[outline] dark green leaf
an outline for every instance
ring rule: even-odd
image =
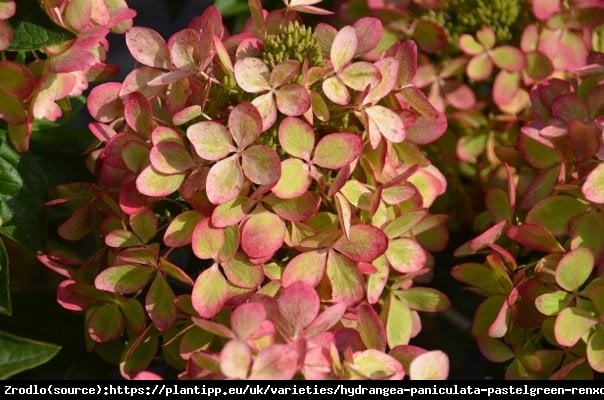
[[[2,350],[0,353],[0,379],[5,379],[25,370],[33,368],[42,364],[53,358],[59,352],[60,347],[56,345],[19,337],[0,331],[0,347]]]
[[[12,18],[7,21],[11,27],[13,32],[13,39],[8,49],[11,51],[26,51],[37,50],[46,47],[62,43],[71,39],[75,38],[75,34],[68,30],[54,23],[45,13],[36,0],[19,0],[16,13]]]
[[[30,154],[19,154],[8,145],[4,132],[0,134],[0,233],[14,240],[32,252],[45,248],[46,218],[46,211],[43,206],[48,194],[46,179],[38,159]]]
[[[11,301],[9,287],[9,269],[8,258],[5,247],[1,239],[0,242],[0,313],[2,314],[11,315],[12,311]]]

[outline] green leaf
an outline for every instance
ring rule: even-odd
[[[167,332],[173,325],[176,318],[177,311],[174,302],[174,293],[166,281],[162,274],[157,274],[154,281],[148,291],[145,300],[145,308],[156,328],[162,332]]]
[[[448,309],[451,305],[446,296],[442,293],[435,289],[424,287],[412,287],[412,288],[402,291],[397,292],[397,296],[404,300],[410,308],[418,311],[431,312],[436,312]]]
[[[408,344],[413,332],[413,318],[412,313],[405,301],[400,299],[396,296],[391,296],[390,299],[386,324],[386,331],[387,341],[390,348],[393,348],[400,345],[404,345]]]
[[[43,206],[47,198],[48,192],[46,179],[38,159],[29,153],[20,155],[11,148],[7,141],[4,133],[0,133],[0,233],[14,240],[32,252],[45,248],[46,218],[46,211]]]
[[[567,233],[570,221],[577,216],[583,213],[587,209],[587,205],[576,198],[568,196],[556,195],[547,198],[541,201],[530,210],[526,218],[526,222],[540,225],[548,230],[553,234],[557,236],[563,235]]]
[[[595,370],[600,373],[604,372],[604,329],[600,326],[594,333],[590,338],[588,344],[586,353],[588,361],[591,367]]]
[[[56,24],[51,20],[40,6],[36,0],[20,0],[15,15],[7,21],[11,28],[14,35],[8,50],[13,51],[25,51],[36,50],[61,43],[75,38],[75,34],[68,30]]]
[[[593,255],[589,249],[580,247],[573,250],[564,255],[557,266],[555,274],[556,281],[564,290],[571,291],[577,290],[580,286],[584,284],[590,275],[593,269],[595,260]]]
[[[0,314],[11,315],[12,313],[12,308],[10,295],[9,280],[9,269],[8,258],[5,247],[1,239],[0,242]]]
[[[561,311],[556,318],[554,328],[554,332],[557,343],[563,346],[572,347],[580,340],[582,336],[598,323],[591,313],[576,307],[569,307]]]
[[[120,371],[122,375],[131,378],[140,372],[146,369],[153,359],[157,352],[159,342],[157,335],[151,334],[150,335],[149,328],[137,337],[129,342],[122,355],[120,363]]]
[[[59,352],[60,347],[53,344],[36,341],[16,336],[0,331],[0,347],[2,350],[0,353],[0,379],[6,379],[22,371],[33,368],[45,363],[54,357]]]
[[[535,299],[535,305],[538,311],[545,315],[549,316],[553,316],[558,314],[562,310],[567,307],[569,303],[572,298],[570,294],[565,291],[559,290],[554,292],[542,294]]]

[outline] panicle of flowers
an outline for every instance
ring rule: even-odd
[[[444,215],[432,215],[428,209],[447,187],[443,176],[424,155],[421,148],[442,136],[447,121],[415,84],[417,49],[413,41],[398,42],[378,51],[384,27],[376,18],[362,18],[340,29],[321,22],[313,29],[304,25],[297,12],[326,13],[309,0],[290,0],[285,10],[263,11],[258,0],[250,0],[251,17],[239,34],[228,34],[217,9],[210,6],[186,28],[165,39],[152,29],[134,26],[126,30],[126,44],[138,64],[122,82],[103,83],[91,90],[87,106],[95,121],[89,125],[99,144],[91,153],[89,164],[97,183],[65,185],[57,189],[58,201],[73,210],[71,215],[59,228],[60,236],[77,241],[92,233],[101,245],[86,261],[55,248],[38,259],[65,277],[56,297],[66,309],[86,312],[89,348],[119,364],[123,377],[133,378],[148,368],[159,349],[182,378],[290,379],[294,378],[419,379],[447,377],[448,357],[440,351],[425,351],[409,343],[422,330],[420,313],[443,311],[450,303],[441,292],[426,286],[434,263],[430,252],[444,249],[448,239]]]

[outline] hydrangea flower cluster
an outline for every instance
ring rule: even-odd
[[[107,78],[117,72],[117,67],[105,63],[108,44],[105,38],[109,32],[122,33],[131,26],[135,11],[127,7],[125,0],[96,0],[90,1],[46,0],[39,5],[35,0],[24,0],[18,4],[13,1],[2,1],[0,5],[0,47],[3,51],[3,57],[0,63],[0,118],[7,123],[9,136],[15,148],[21,151],[28,151],[30,137],[38,120],[55,121],[71,109],[70,97],[81,95],[88,86],[88,82]],[[47,21],[52,24],[50,31],[40,30],[40,21]],[[18,30],[19,35],[13,38],[11,26]]]
[[[443,249],[448,239],[444,215],[431,215],[429,208],[446,189],[446,181],[421,150],[446,131],[446,118],[413,83],[417,72],[417,47],[411,40],[384,46],[382,22],[368,16],[338,29],[322,22],[313,28],[304,25],[298,13],[328,14],[316,6],[317,0],[290,0],[284,10],[265,11],[258,0],[249,0],[251,18],[237,35],[226,32],[218,9],[211,7],[166,41],[152,29],[134,26],[126,30],[126,43],[138,66],[121,82],[104,83],[91,90],[87,105],[95,121],[89,125],[98,145],[89,154],[89,166],[98,182],[60,186],[54,203],[68,207],[72,214],[59,228],[59,234],[67,240],[80,240],[92,234],[99,246],[86,260],[59,247],[39,256],[40,261],[65,277],[56,295],[61,306],[86,313],[87,345],[103,358],[118,363],[124,378],[147,377],[159,352],[180,378],[294,379],[411,379],[446,378],[449,359],[439,350],[426,351],[409,343],[421,330],[420,313],[443,311],[450,303],[441,292],[426,286],[434,263],[430,252]]]

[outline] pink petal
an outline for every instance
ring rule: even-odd
[[[515,47],[509,46],[501,46],[491,51],[491,57],[494,63],[500,68],[507,71],[512,72],[521,71],[525,67],[526,63],[526,59],[523,52]]]
[[[277,106],[274,97],[273,93],[269,92],[255,98],[252,102],[252,105],[256,107],[257,111],[260,113],[262,120],[262,131],[266,131],[273,126],[277,118]]]
[[[264,145],[256,145],[248,148],[242,153],[242,168],[245,175],[251,182],[261,185],[270,185],[276,183],[279,179],[281,175],[281,166],[280,159],[275,150],[268,146]]]
[[[228,126],[234,140],[239,148],[243,148],[254,142],[259,136],[262,131],[262,118],[256,107],[249,103],[241,103],[233,109],[229,115]]]
[[[238,161],[238,157],[235,155],[220,161],[212,166],[208,174],[206,184],[206,190],[208,198],[213,204],[221,204],[229,201],[236,197],[242,189],[244,178]]]
[[[184,174],[177,174],[171,175],[163,174],[157,171],[153,167],[148,166],[139,174],[136,180],[136,187],[139,192],[150,197],[162,197],[167,196],[178,190],[184,180],[185,176]]]
[[[475,81],[482,81],[487,79],[492,73],[493,67],[493,63],[489,57],[488,53],[481,53],[471,59],[467,66],[466,72],[469,78]]]
[[[366,53],[374,49],[378,45],[383,33],[383,27],[381,22],[379,19],[371,17],[364,17],[355,21],[353,25],[358,41],[356,52],[356,54],[361,54]]]
[[[243,226],[241,233],[241,245],[244,252],[252,258],[260,258],[272,256],[284,243],[286,227],[284,222],[276,215],[269,212],[262,212],[253,215],[247,220]]]
[[[470,55],[475,56],[484,52],[484,48],[475,38],[468,34],[462,34],[459,39],[459,46],[464,53]]]
[[[172,35],[168,41],[167,45],[169,50],[172,63],[177,69],[191,70],[195,69],[199,64],[200,52],[200,38],[196,31],[190,28],[186,28]]]
[[[287,117],[279,124],[278,133],[279,143],[284,151],[293,156],[299,158],[306,160],[310,160],[311,154],[314,148],[315,142],[315,137],[314,132],[311,126],[305,122],[297,118],[291,117]]]
[[[130,93],[123,101],[124,103],[124,113],[125,119],[129,127],[133,129],[137,133],[144,137],[148,137],[152,131],[154,122],[152,117],[153,115],[151,105],[147,98],[138,92]]]
[[[338,76],[346,86],[360,92],[368,88],[371,88],[377,85],[381,81],[381,76],[378,68],[370,63],[361,61],[345,66],[338,74]]]
[[[270,74],[270,83],[272,87],[276,88],[280,87],[285,84],[291,83],[296,76],[300,70],[300,63],[296,61],[292,60],[287,60],[282,62],[274,67]]]
[[[121,84],[117,82],[110,82],[94,87],[89,94],[87,101],[87,107],[89,112],[93,118],[100,122],[108,123],[123,115],[123,105],[119,96],[121,89]]]
[[[349,133],[333,133],[325,136],[318,143],[314,152],[313,163],[323,168],[336,169],[342,168],[355,160],[361,155],[362,149],[362,143],[360,135]]]
[[[445,353],[439,350],[433,350],[419,355],[412,360],[410,364],[409,373],[411,380],[446,380],[449,374],[449,358]]]
[[[272,345],[261,350],[255,360],[249,378],[253,380],[288,380],[293,378],[297,370],[299,357],[298,353],[288,345]]]
[[[235,63],[234,72],[237,83],[243,90],[249,93],[257,93],[269,90],[271,89],[269,82],[270,71],[264,62],[257,58],[248,57],[239,60]]]
[[[329,100],[336,104],[341,105],[347,105],[351,102],[351,97],[349,92],[344,83],[336,76],[332,76],[324,80],[322,84],[322,90]]]
[[[582,187],[582,191],[586,199],[594,203],[599,204],[604,203],[604,164],[601,163],[594,169],[590,172]]]
[[[295,338],[301,333],[303,329],[313,321],[318,314],[320,307],[320,299],[313,287],[303,282],[295,282],[283,289],[278,301],[278,307],[288,329],[288,334],[291,338]]]
[[[334,248],[351,259],[358,262],[371,262],[385,252],[388,246],[388,239],[381,229],[370,225],[358,224],[351,226],[349,239],[343,236],[334,244]]]
[[[284,270],[281,280],[284,287],[287,287],[295,282],[303,282],[315,288],[323,278],[325,272],[327,257],[327,251],[323,250],[314,250],[299,254],[289,261]]]
[[[252,362],[252,354],[250,348],[245,343],[235,340],[231,340],[225,344],[220,353],[220,368],[222,372],[227,378],[234,379],[246,379]]]
[[[232,144],[229,132],[222,124],[212,121],[204,121],[192,125],[187,128],[187,137],[192,144],[198,156],[205,160],[212,161],[217,161],[222,159],[236,150]]]
[[[279,200],[273,203],[274,198],[269,200],[274,212],[286,221],[301,222],[313,216],[318,210],[320,203],[320,199],[319,195],[313,192],[306,192],[299,196],[294,198]]]
[[[265,308],[259,303],[244,303],[236,308],[231,315],[231,328],[240,340],[248,340],[251,335],[261,327],[262,323],[266,321],[267,315]]]
[[[347,64],[351,61],[357,50],[358,45],[358,41],[356,33],[353,27],[349,26],[345,26],[337,33],[331,46],[330,57],[334,70],[339,71]]]
[[[227,283],[219,269],[217,264],[215,264],[201,273],[196,280],[191,295],[192,306],[199,315],[204,318],[212,318],[221,310],[229,296]]]
[[[285,115],[290,116],[296,116],[301,115],[309,109],[311,102],[309,92],[303,86],[293,83],[292,84],[288,84],[281,87],[275,91],[275,99],[278,110]]]
[[[543,21],[547,20],[556,13],[560,11],[560,0],[532,0],[532,6],[533,12],[538,19]]]
[[[158,68],[170,69],[170,60],[168,48],[165,41],[158,32],[149,28],[141,27],[131,27],[126,34],[126,44],[133,57],[139,62],[145,65]]]
[[[376,106],[368,107],[366,110],[367,115],[379,130],[380,133],[388,140],[394,143],[399,143],[403,141],[406,135],[405,127],[400,117],[392,110],[383,106],[377,105]]]

